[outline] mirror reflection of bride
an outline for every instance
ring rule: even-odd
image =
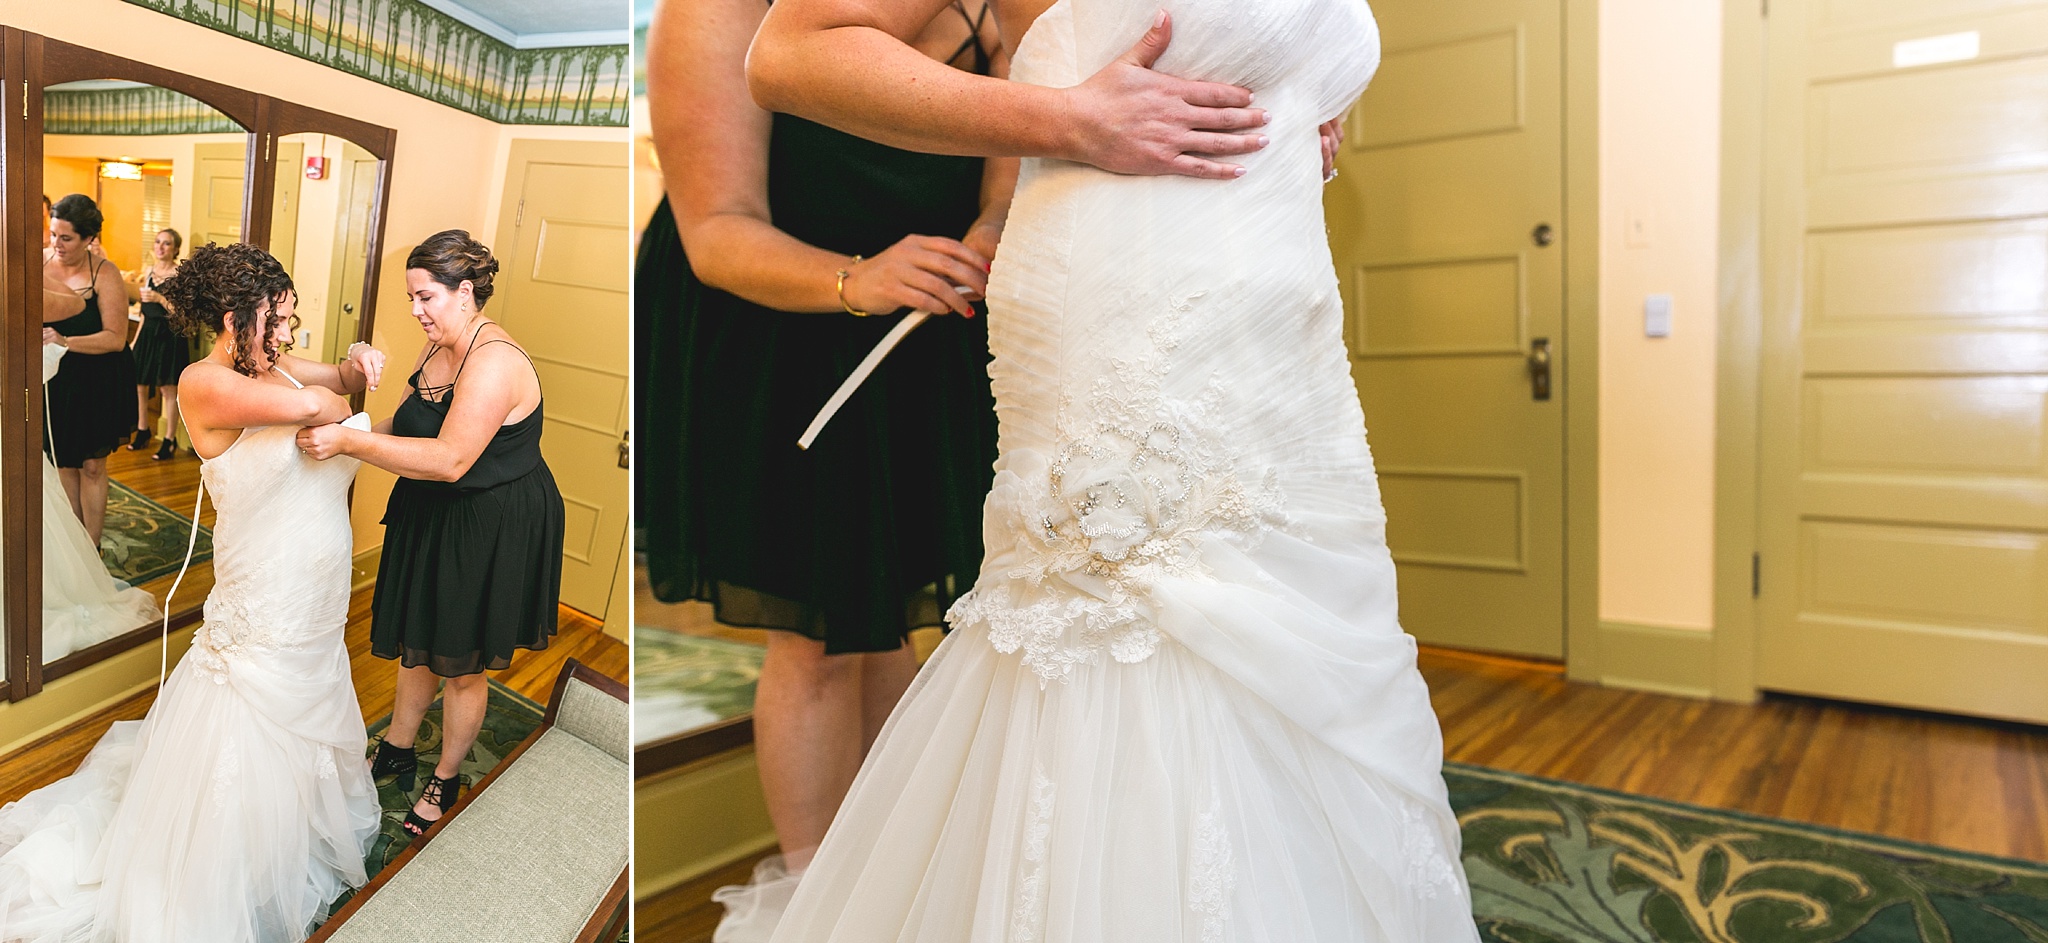
[[[152,595],[110,576],[97,548],[72,510],[55,466],[46,455],[43,461],[43,584],[42,605],[45,660],[54,660],[163,617]],[[42,378],[46,384],[56,372],[67,350],[60,344],[44,344]]]

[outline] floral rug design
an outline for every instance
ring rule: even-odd
[[[1866,835],[1668,802],[1460,764],[1446,764],[1445,775],[1463,833],[1465,863],[1484,940],[1494,943],[2048,943],[2048,864],[1993,858]]]

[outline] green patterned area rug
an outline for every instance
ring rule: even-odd
[[[651,742],[751,712],[764,647],[642,626],[634,630],[634,734],[636,745]]]
[[[134,586],[174,573],[183,565],[192,525],[190,518],[146,497],[117,481],[111,481],[100,548],[101,556],[111,576]],[[201,526],[193,558],[195,564],[210,559],[213,553],[210,529]]]
[[[1997,859],[1866,835],[1679,804],[1459,764],[1446,764],[1445,777],[1463,830],[1464,860],[1484,938],[1492,943],[2048,943],[2048,864]]]

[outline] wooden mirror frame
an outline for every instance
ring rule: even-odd
[[[0,422],[0,530],[5,536],[0,562],[7,661],[1,674],[0,700],[17,701],[38,693],[46,682],[157,638],[159,625],[142,626],[42,665],[41,582],[42,557],[41,480],[42,425],[31,420],[44,410],[40,373],[41,280],[30,267],[42,197],[43,89],[52,84],[89,79],[123,79],[163,87],[202,101],[247,129],[242,240],[266,249],[270,242],[270,208],[276,181],[275,140],[288,133],[323,132],[346,138],[379,159],[357,338],[368,341],[374,329],[374,306],[389,199],[396,134],[394,130],[14,28],[0,27],[0,202],[0,308],[5,310],[7,327],[0,335],[0,417],[14,415],[13,393],[18,390],[22,422]],[[170,628],[187,629],[201,620],[201,606],[171,613]]]

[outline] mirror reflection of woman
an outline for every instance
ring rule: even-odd
[[[137,451],[147,447],[153,435],[148,426],[148,401],[152,386],[161,395],[164,440],[153,458],[160,461],[174,457],[177,447],[179,375],[190,362],[188,341],[171,327],[166,302],[157,287],[176,273],[183,239],[178,230],[167,228],[156,233],[152,246],[152,262],[143,279],[140,294],[141,325],[131,348],[136,366],[136,426],[127,447]]]
[[[43,341],[67,347],[60,369],[47,386],[45,446],[57,466],[68,500],[95,545],[101,538],[108,492],[105,457],[128,439],[135,420],[129,393],[134,384],[134,362],[126,346],[126,291],[120,272],[108,259],[90,250],[101,232],[102,214],[94,200],[82,194],[70,194],[55,203],[49,228],[50,248],[44,270],[86,302],[85,309],[71,316],[43,323]]]
[[[121,633],[161,618],[162,614],[150,593],[110,576],[96,544],[90,539],[70,505],[58,471],[45,454],[43,464],[42,655],[46,664]],[[86,310],[86,301],[46,269],[44,276],[44,319],[57,322]],[[57,372],[67,351],[60,343],[43,344],[42,381],[46,384]],[[42,226],[44,249],[49,249],[50,200],[44,195]]]
[[[539,448],[543,424],[541,385],[533,364],[502,326],[484,315],[499,262],[465,231],[448,230],[427,238],[407,258],[406,284],[412,312],[430,342],[393,417],[370,433],[333,424],[305,429],[297,436],[301,448],[319,460],[344,454],[400,475],[387,503],[385,539],[372,606],[371,653],[399,662],[393,718],[371,764],[373,777],[396,776],[407,791],[417,778],[416,737],[441,681],[445,680],[441,755],[403,826],[417,837],[455,805],[460,789],[460,765],[479,734],[489,695],[484,672],[506,669],[516,649],[546,649],[557,625],[564,529],[564,503]]]

